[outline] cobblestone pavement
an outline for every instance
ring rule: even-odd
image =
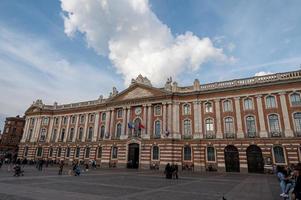
[[[82,176],[76,177],[67,175],[67,168],[62,176],[57,175],[58,168],[49,168],[45,169],[41,172],[32,167],[25,166],[25,176],[21,177],[13,177],[12,172],[8,172],[7,166],[3,166],[0,170],[0,200],[47,200],[51,199],[58,200],[89,200],[108,199],[121,200],[126,199],[135,200],[137,199],[150,200],[154,199],[159,200],[182,200],[186,199],[193,200],[220,200],[223,196],[228,200],[280,200],[279,194],[280,192],[279,185],[275,176],[271,175],[253,174],[225,173],[196,173],[190,172],[180,173],[180,180],[167,180],[163,177],[163,173],[158,171],[150,171],[119,169],[100,169],[84,172]]]

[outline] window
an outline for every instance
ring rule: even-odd
[[[85,121],[85,116],[84,115],[80,115],[80,122],[82,125]]]
[[[59,123],[59,118],[57,117],[55,117],[54,120],[55,125],[58,125]]]
[[[86,147],[85,154],[85,158],[89,158],[90,154],[90,147]]]
[[[55,142],[57,135],[57,129],[54,129],[53,132],[51,140],[53,142]]]
[[[78,141],[79,139],[81,141],[83,137],[83,128],[81,126],[79,129]]]
[[[42,122],[43,125],[48,125],[49,119],[48,117],[43,117]]]
[[[233,136],[234,131],[233,118],[229,117],[227,117],[227,119],[226,117],[224,121],[225,125],[225,129],[226,137],[233,137],[234,135]]]
[[[100,139],[103,139],[105,134],[105,126],[101,126],[100,131]]]
[[[24,149],[24,157],[27,157],[29,148],[27,145]]]
[[[184,135],[191,135],[191,120],[187,119],[185,120],[184,121]]]
[[[67,120],[68,120],[66,116],[64,117],[63,118],[63,124],[66,125],[67,124]]]
[[[78,158],[79,158],[80,154],[80,148],[78,147],[76,148],[75,157]]]
[[[252,110],[253,108],[253,104],[252,99],[248,98],[244,100],[244,109],[247,110]]]
[[[122,126],[119,122],[116,127],[116,137],[119,138],[120,138],[122,129]]]
[[[156,120],[155,123],[155,135],[156,137],[160,137],[161,135],[161,122],[158,120]]]
[[[30,141],[32,136],[33,130],[34,129],[29,129],[29,132],[27,136],[27,141]]]
[[[66,157],[69,158],[70,156],[70,147],[68,147],[66,151]]]
[[[41,142],[45,141],[46,137],[46,129],[44,128],[42,128],[40,134],[40,142]]]
[[[57,153],[57,157],[61,157],[61,151],[62,151],[61,147],[59,147]]]
[[[123,110],[122,109],[118,109],[117,112],[117,118],[122,118],[123,112]]]
[[[94,114],[90,114],[89,121],[90,122],[94,122],[95,116]]]
[[[185,146],[184,149],[184,160],[187,161],[187,160],[190,161],[191,159],[191,147],[189,146]]]
[[[155,112],[155,116],[160,116],[161,114],[161,107],[162,106],[159,105],[155,106],[155,110],[154,108]]]
[[[152,160],[159,160],[159,147],[157,146],[153,146],[152,151]]]
[[[98,147],[97,156],[97,158],[101,158],[102,156],[102,147]]]
[[[268,96],[266,99],[266,108],[276,108],[276,100],[274,96]]]
[[[300,113],[295,113],[294,116],[295,130],[295,131],[298,135],[299,137],[301,134],[301,113],[299,112]]]
[[[255,137],[256,131],[255,118],[253,116],[249,116],[247,117],[246,118],[246,123],[247,133],[248,137]]]
[[[112,159],[117,159],[118,148],[116,147],[112,147]]]
[[[102,113],[102,115],[101,120],[104,121],[106,120],[106,113]]]
[[[70,128],[69,141],[72,141],[74,136],[74,128]]]
[[[280,136],[280,129],[278,115],[274,114],[270,114],[268,118],[269,118],[269,123],[271,136]]]
[[[53,155],[53,150],[52,146],[49,150],[49,157],[52,157]]]
[[[72,124],[75,124],[76,122],[76,116],[72,116],[71,121]]]
[[[190,115],[190,105],[188,104],[184,104],[183,107],[183,114],[186,115]]]
[[[294,106],[301,105],[301,99],[300,94],[296,93],[294,93],[293,95],[292,93],[290,100],[291,98],[291,104]]]
[[[42,155],[42,147],[38,147],[37,150],[36,156],[39,157],[43,156]]]
[[[210,118],[205,120],[206,128],[206,132],[213,132],[214,130],[213,123],[213,119]]]
[[[208,102],[206,103],[205,104],[205,112],[208,113],[212,113],[213,111],[212,103]]]
[[[228,112],[232,111],[232,105],[230,100],[226,100],[223,102],[223,106],[224,112]]]
[[[285,163],[285,160],[283,148],[280,146],[275,146],[274,148],[273,146],[274,155],[275,163]]]
[[[30,122],[30,126],[31,124],[33,127],[35,120],[34,118],[31,118]]]
[[[207,161],[215,161],[215,152],[214,147],[207,147]]]
[[[88,135],[87,139],[90,140],[92,140],[93,132],[93,127],[89,127],[88,131]]]
[[[60,142],[61,141],[63,141],[65,136],[65,129],[63,127],[61,134]]]

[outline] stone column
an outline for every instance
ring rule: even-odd
[[[171,133],[172,133],[172,102],[168,102],[168,109],[167,113],[168,111],[167,122],[167,129],[169,132],[169,138]]]
[[[280,92],[282,93],[278,93],[280,94],[281,108],[283,115],[284,127],[284,131],[285,137],[293,137],[294,135],[294,134],[291,128],[290,119],[288,112],[287,104],[285,94],[285,92]]]
[[[38,141],[38,137],[41,125],[41,122],[42,118],[40,117],[36,117],[35,119],[35,123],[33,131],[33,135],[31,139],[31,142],[36,142]]]
[[[236,117],[237,127],[237,138],[244,138],[244,135],[242,127],[241,113],[240,106],[240,97],[236,97],[235,100]]]
[[[221,115],[220,111],[221,113],[220,106],[220,99],[216,99],[214,100],[215,104],[215,108],[216,118],[215,124],[216,122],[216,138],[220,139],[223,138],[223,135],[221,127],[222,123],[221,119]]]
[[[114,109],[112,109],[111,112],[110,128],[110,139],[113,137],[115,137],[115,129],[114,122],[115,120]]]
[[[56,135],[57,133],[55,140],[56,144],[59,140],[61,131],[62,120],[62,116],[56,116],[59,117],[59,125],[57,131],[57,132]]]
[[[126,114],[126,107],[123,107],[122,116],[122,129],[121,133],[122,131],[120,138],[121,139],[125,139],[126,137],[125,138],[126,134],[126,129],[127,125],[126,116],[127,112]]]
[[[126,137],[129,137],[130,129],[128,128],[128,124],[130,121],[131,107],[127,107],[127,118],[126,122],[127,120],[126,125]]]
[[[92,141],[95,142],[97,141],[97,137],[98,133],[97,135],[98,130],[99,120],[99,113],[98,111],[95,115],[94,128],[93,132]]]
[[[78,126],[80,118],[80,115],[77,115],[76,120],[74,131],[74,136],[72,140],[72,142],[75,142],[78,137]]]
[[[25,142],[27,137],[28,137],[28,132],[29,132],[28,128],[29,130],[30,119],[26,118],[25,122],[25,126],[22,137],[21,142],[22,143],[24,143]]]
[[[83,142],[86,141],[87,134],[88,128],[89,115],[87,112],[85,115],[85,123],[83,131],[83,136],[82,140]]]
[[[194,101],[193,104],[194,122],[193,120],[194,128],[194,133],[191,134],[193,134],[193,138],[195,139],[199,139],[200,137],[200,127],[199,120],[200,122],[199,118],[201,113],[200,112],[200,108],[199,101]]]
[[[147,133],[149,136],[149,138],[152,134],[153,136],[152,129],[152,120],[153,122],[152,117],[152,105],[150,104],[146,105],[148,106],[148,111],[147,116],[148,114],[147,121]]]
[[[162,112],[163,116],[162,129],[161,139],[164,135],[165,138],[165,133],[167,129],[166,122],[166,115],[167,111],[166,107],[167,105],[165,101],[163,104],[163,114]]]
[[[68,140],[70,132],[69,127],[70,127],[70,123],[71,121],[70,116],[66,116],[67,118],[67,125],[65,135],[63,142],[66,142]]]
[[[268,137],[267,130],[266,132],[265,120],[263,110],[262,99],[262,95],[258,95],[256,96],[258,111],[258,115],[260,128],[259,135],[261,138],[265,138]]]
[[[46,142],[50,142],[51,136],[53,131],[54,119],[53,117],[49,117],[49,129],[48,127],[47,133]]]
[[[151,138],[150,137],[150,134],[148,134],[146,128],[147,130],[147,105],[144,104],[143,107],[143,119],[142,123],[145,128],[142,129],[142,138],[147,139]]]
[[[179,104],[181,103],[177,102],[174,102],[173,105],[173,138],[180,139],[181,137],[179,130],[180,131],[179,113]]]
[[[110,110],[107,110],[106,113],[105,128],[105,134],[104,139],[107,139],[108,134],[109,136],[109,132],[110,118]]]
[[[199,125],[199,129],[200,139],[204,138],[203,130],[203,126],[202,111],[202,102],[199,102],[199,112],[198,117],[199,115],[199,122],[198,120]]]

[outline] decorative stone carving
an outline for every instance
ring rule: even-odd
[[[39,107],[43,107],[43,103],[41,99],[36,99],[38,100],[34,101],[32,105],[35,106]]]
[[[168,78],[165,84],[165,90],[171,91],[172,89],[172,77],[171,77],[169,78]]]
[[[118,93],[117,89],[115,88],[117,87],[113,87],[112,90],[112,92],[110,92],[110,98],[116,96]]]
[[[173,82],[172,88],[172,92],[177,92],[178,88],[178,83],[177,82]]]
[[[140,73],[136,79],[132,79],[131,82],[131,84],[140,83],[138,84],[143,84],[148,86],[152,86],[151,82],[150,81],[147,77],[143,77]]]
[[[134,89],[135,90],[129,92],[122,98],[123,100],[127,99],[131,99],[145,97],[153,96],[153,94],[147,90],[141,88],[138,88]]]

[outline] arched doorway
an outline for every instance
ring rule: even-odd
[[[135,143],[131,143],[133,144],[129,144],[128,149],[128,157],[127,168],[135,168],[135,169],[139,167],[139,144]]]
[[[235,146],[231,145],[229,145],[225,147],[224,152],[225,162],[226,172],[239,172],[240,170],[239,158],[239,154],[238,150]]]
[[[247,156],[248,170],[248,172],[253,173],[263,173],[264,171],[264,163],[261,149],[257,146],[255,145],[251,145],[247,148],[246,152]]]

